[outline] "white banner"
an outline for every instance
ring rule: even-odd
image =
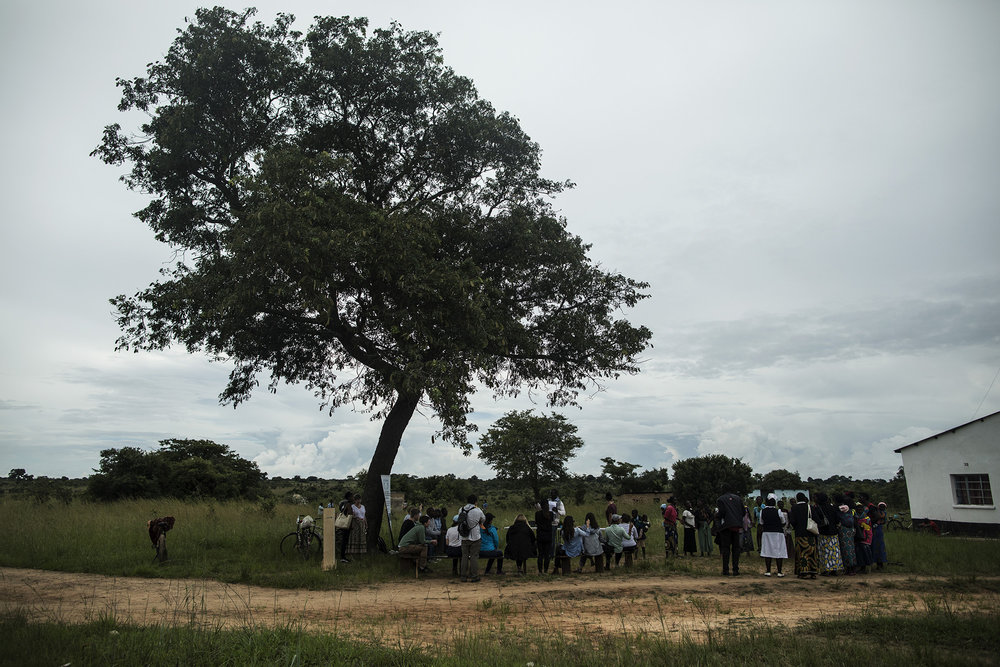
[[[395,544],[395,539],[393,536],[393,531],[391,515],[391,504],[390,481],[390,475],[381,475],[381,479],[384,495],[386,512],[389,530],[390,540]],[[393,545],[389,548],[395,548]]]

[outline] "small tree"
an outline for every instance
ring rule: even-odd
[[[33,475],[27,474],[25,469],[21,468],[11,469],[7,478],[14,481],[29,481],[33,479]]]
[[[752,467],[737,458],[732,458],[721,455],[711,455],[681,460],[673,464],[674,477],[673,488],[674,495],[679,501],[703,503],[711,502],[724,492],[729,491],[743,496],[750,491],[752,476]]]
[[[635,472],[641,465],[624,462],[617,462],[611,457],[605,457],[600,460],[603,462],[602,469],[602,474],[610,479],[619,493],[623,492],[634,491]]]
[[[778,489],[783,490],[802,489],[804,485],[802,480],[797,472],[793,472],[783,469],[777,469],[769,472],[762,476],[759,485],[760,490],[765,494]]]
[[[636,491],[661,491],[667,489],[670,483],[669,472],[669,468],[653,468],[642,472],[636,478]]]
[[[493,468],[500,479],[523,480],[530,486],[536,499],[541,497],[541,486],[566,476],[565,463],[584,442],[576,435],[577,427],[567,421],[564,416],[554,413],[549,416],[537,415],[530,411],[512,411],[497,421],[479,440],[480,458]]]

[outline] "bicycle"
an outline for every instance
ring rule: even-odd
[[[910,530],[912,527],[912,518],[899,513],[895,513],[886,521],[886,528],[889,530]]]
[[[315,554],[322,558],[322,537],[315,525],[312,517],[305,515],[299,515],[296,521],[296,531],[286,535],[281,539],[279,547],[281,554],[287,556],[297,554],[305,560],[309,560]]]

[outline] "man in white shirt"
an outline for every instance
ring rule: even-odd
[[[556,546],[558,542],[558,530],[562,520],[566,515],[566,511],[564,503],[559,497],[558,491],[552,488],[548,502],[548,507],[552,514],[552,545],[553,551],[552,555],[554,558]]]
[[[478,582],[480,578],[478,574],[479,554],[481,543],[481,534],[480,529],[484,526],[485,518],[483,511],[476,506],[477,496],[473,494],[467,497],[467,503],[461,510],[467,512],[466,522],[469,528],[468,536],[462,536],[460,571],[460,581]]]

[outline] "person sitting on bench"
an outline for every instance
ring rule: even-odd
[[[419,518],[419,522],[412,527],[403,537],[399,543],[399,552],[401,557],[417,558],[418,564],[418,568],[420,572],[427,572],[427,546],[426,527],[429,521],[429,516],[424,515]],[[437,540],[431,540],[430,544],[435,545]]]

